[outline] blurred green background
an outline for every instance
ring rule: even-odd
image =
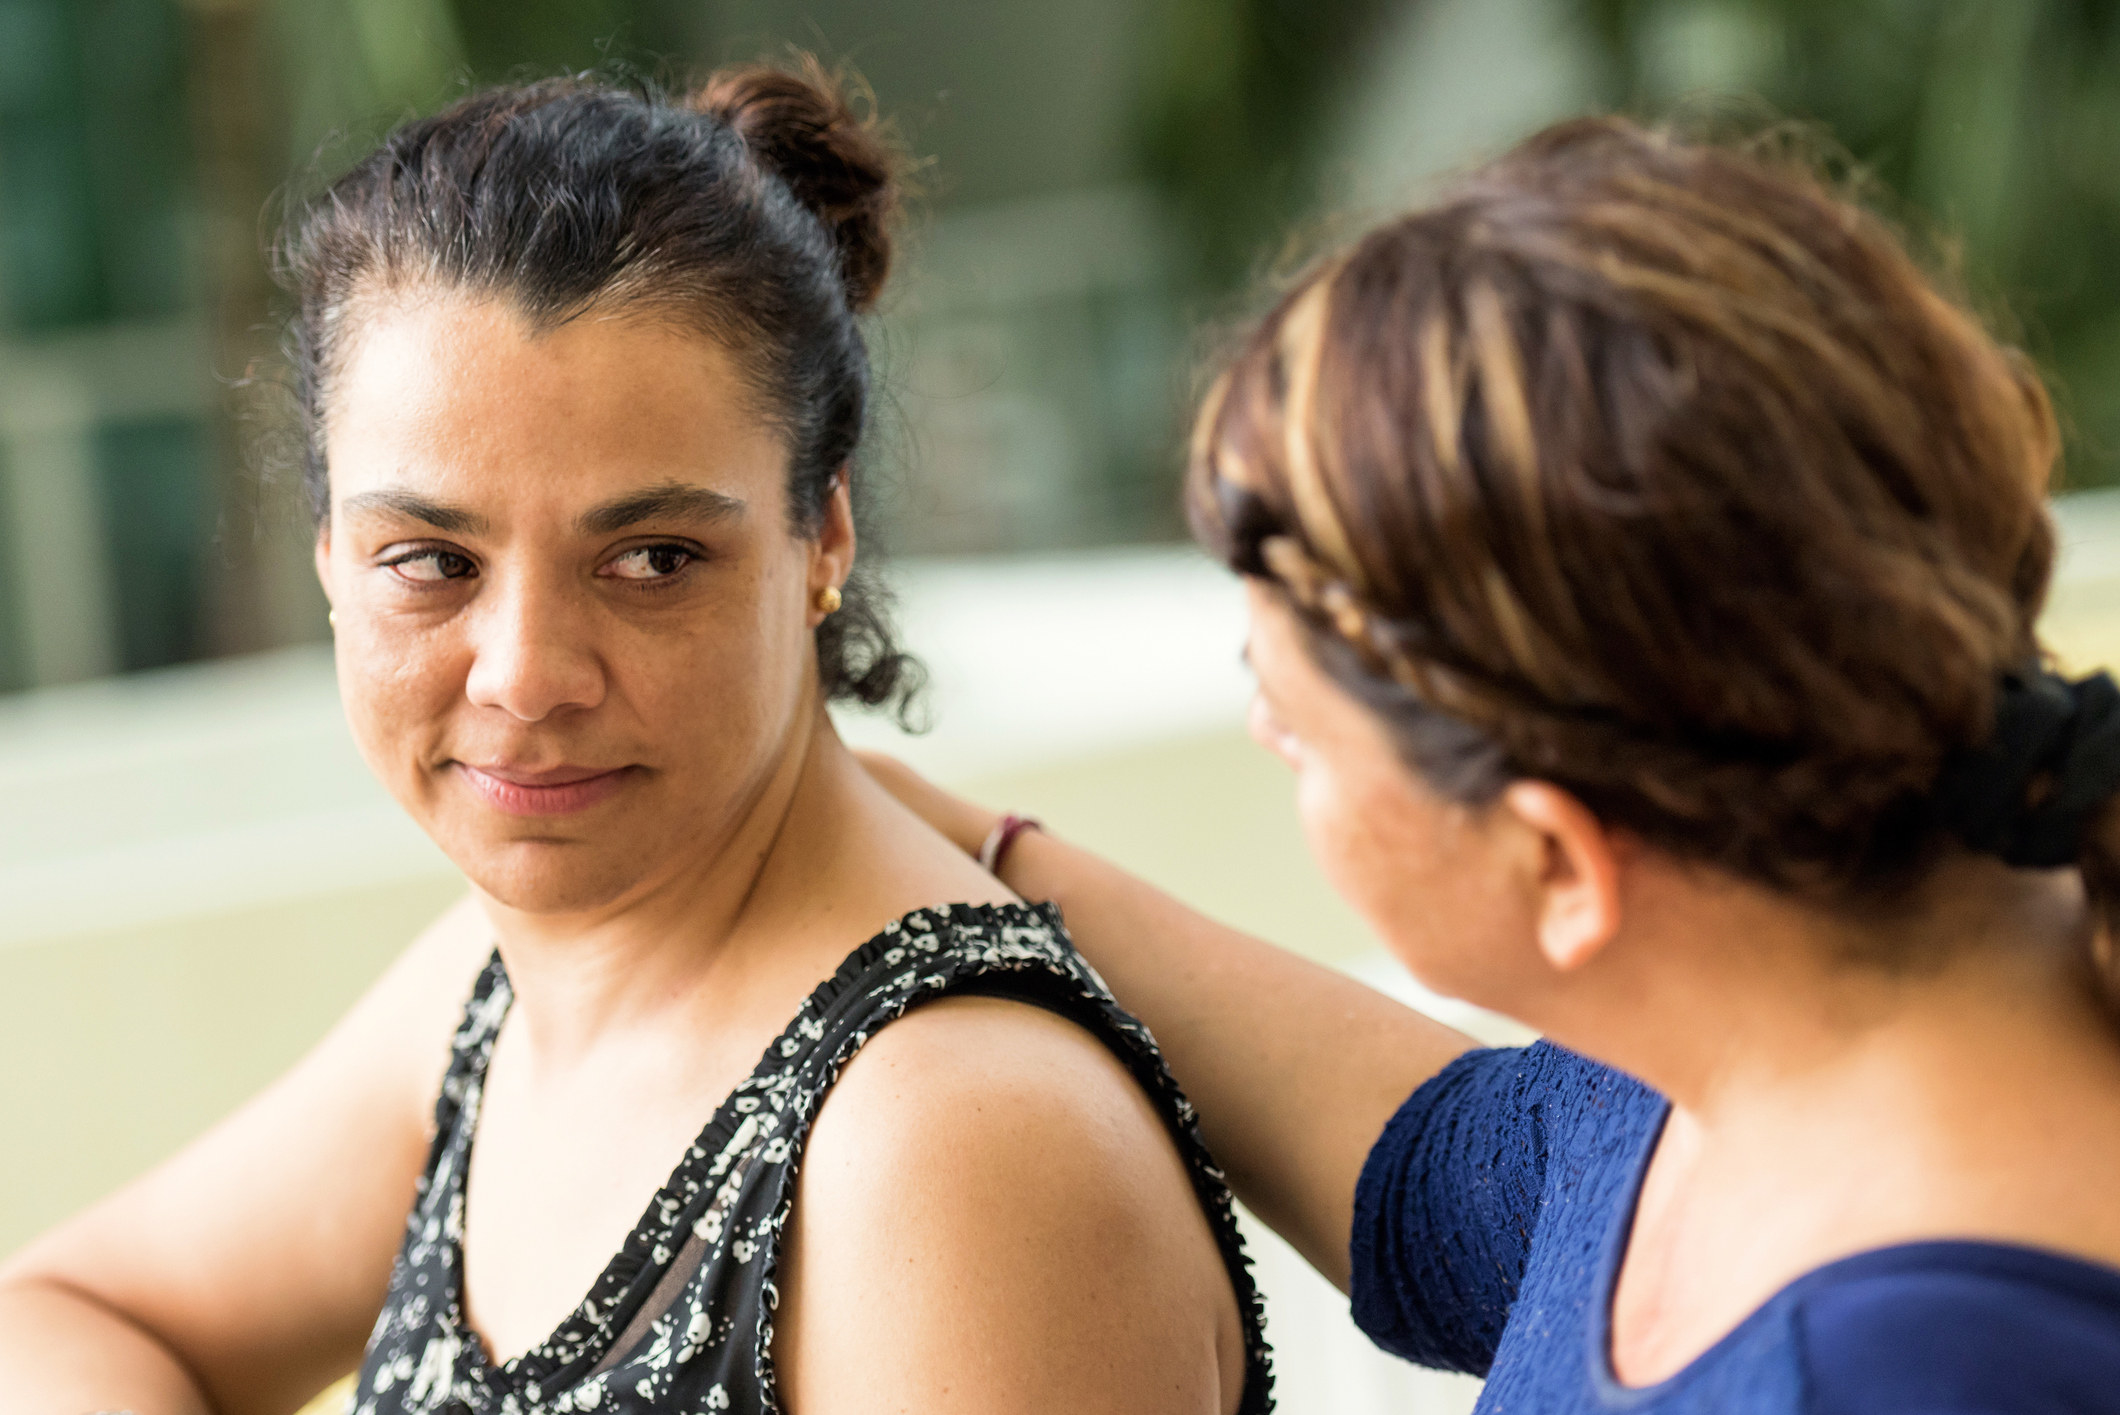
[[[0,0],[0,690],[25,688],[302,642],[323,632],[299,515],[278,467],[289,450],[273,398],[276,298],[261,251],[286,194],[314,188],[391,124],[484,83],[586,67],[681,81],[718,63],[809,48],[862,71],[926,167],[908,265],[877,326],[888,403],[870,459],[892,547],[905,552],[1023,551],[1175,538],[1175,449],[1201,328],[1237,308],[1261,271],[1555,115],[1600,106],[1657,113],[1719,94],[1824,125],[1891,192],[1899,214],[1958,243],[1966,283],[2053,374],[2070,429],[2069,484],[2094,487],[2120,474],[2120,24],[2120,0],[1058,0],[1032,5],[932,0]]]

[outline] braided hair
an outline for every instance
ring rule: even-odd
[[[1517,778],[1550,780],[1647,845],[1778,889],[1851,905],[1898,898],[1955,853],[1979,849],[2027,869],[2079,865],[2101,910],[2120,914],[2120,693],[2053,675],[2034,632],[2055,553],[2045,496],[2058,452],[2057,426],[2039,379],[1910,257],[1893,231],[1800,162],[1601,118],[1559,124],[1462,179],[1433,205],[1384,224],[1306,272],[1233,347],[1196,419],[1187,492],[1196,535],[1228,564],[1285,595],[1323,668],[1385,721],[1408,764],[1444,796],[1483,804]]]

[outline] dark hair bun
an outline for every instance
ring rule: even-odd
[[[715,71],[692,102],[694,107],[728,124],[743,140],[757,161],[783,179],[797,199],[820,218],[835,243],[849,306],[858,313],[871,307],[884,284],[891,264],[890,222],[899,204],[901,157],[873,117],[858,113],[849,99],[850,84],[845,74],[826,71],[814,56],[803,55],[792,69],[758,63]]]

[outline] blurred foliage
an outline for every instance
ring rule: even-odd
[[[1412,164],[1505,140],[1524,99],[1483,67],[1504,59],[1531,73],[1531,106],[1540,113],[1586,94],[1654,116],[1701,95],[1756,95],[1769,110],[1817,122],[1899,203],[1893,212],[1956,243],[1966,285],[2050,371],[2070,431],[2070,485],[2120,484],[2120,0],[1062,0],[1037,8],[976,0],[0,0],[0,339],[112,342],[202,327],[216,373],[269,368],[278,305],[261,253],[281,191],[308,191],[412,112],[426,112],[468,87],[582,68],[675,75],[792,41],[852,60],[875,81],[886,110],[935,158],[934,207],[999,210],[1012,204],[1126,189],[1161,283],[1084,315],[1108,380],[1070,392],[1052,371],[955,409],[965,446],[1056,417],[1093,463],[1127,396],[1150,407],[1176,339],[1139,333],[1242,288],[1315,215],[1357,130]],[[113,563],[116,659],[129,667],[258,647],[321,631],[291,492],[251,476],[236,411],[203,387],[195,408],[99,415],[89,431],[95,496]],[[967,388],[1013,339],[1056,348],[1046,305],[964,306],[951,327]],[[1163,503],[1162,462],[1106,449],[1112,506]],[[21,683],[20,627],[4,602],[17,538],[0,506],[0,688]],[[1572,75],[1564,98],[1537,109],[1540,54]],[[941,294],[983,291],[988,277],[966,269]],[[1073,245],[1049,263],[1102,268]],[[994,449],[980,442],[964,464],[990,472]]]
[[[605,68],[655,70],[658,60],[680,53],[689,34],[680,14],[687,7],[672,0],[450,0],[470,73],[481,82]]]
[[[288,111],[285,171],[334,171],[364,151],[391,126],[414,111],[430,111],[476,85],[590,70],[656,73],[672,56],[681,56],[689,37],[683,0],[258,0]]]
[[[1882,190],[1894,216],[1916,227],[1918,243],[1936,248],[2005,335],[2022,341],[2050,374],[2070,437],[2067,485],[2120,484],[2120,260],[2120,46],[2120,0],[1557,0],[1558,10],[1588,36],[1607,101],[1653,117],[1715,99],[1757,101],[1755,109],[1818,124]],[[1333,96],[1384,22],[1416,0],[1174,0],[1162,7],[1140,90],[1140,167],[1168,195],[1200,287],[1211,293],[1241,285],[1282,231],[1314,210]]]
[[[587,69],[604,60],[614,38],[625,35],[636,7],[621,0],[454,0],[453,6],[470,68],[482,79],[502,78],[519,71],[539,74]]]
[[[2008,309],[2002,332],[2021,338],[2051,374],[2072,435],[2067,482],[2077,486],[2120,482],[2120,263],[2112,255],[2120,246],[2120,4],[2112,0],[1571,0],[1594,33],[1615,76],[1615,96],[1652,114],[1693,93],[1755,93],[1781,114],[1817,122],[1889,191],[1962,247],[1963,279],[1990,313]]]
[[[327,173],[343,168],[388,128],[411,112],[430,110],[459,90],[468,71],[454,9],[444,0],[260,0],[250,15],[253,76],[245,94],[252,111],[232,126],[251,135],[248,151],[230,158],[274,182],[292,176],[300,187],[314,182],[317,168]],[[201,34],[201,46],[229,39],[209,33]]]
[[[191,298],[185,225],[188,167],[181,37],[174,0],[0,0],[0,320],[17,330],[39,332],[99,321],[148,319],[171,314]]]
[[[16,340],[64,339],[98,327],[155,328],[188,316],[201,302],[198,227],[182,16],[174,0],[0,0],[0,337]],[[160,577],[153,603],[121,623],[110,661],[134,669],[197,657],[206,637],[201,601],[212,505],[202,464],[203,418],[180,415],[146,429],[112,424],[95,430],[78,493],[98,506],[117,562]],[[29,636],[8,556],[0,555],[0,688],[22,686],[31,670]],[[8,410],[14,417],[65,418],[24,398]],[[0,446],[0,474],[22,476],[9,446]],[[4,487],[10,519],[26,499],[11,480]],[[158,493],[152,504],[130,494],[138,483]],[[115,587],[120,598],[144,580],[129,580]]]
[[[1363,42],[1396,7],[1391,0],[1169,0],[1162,7],[1141,85],[1139,160],[1145,175],[1166,193],[1189,247],[1194,278],[1208,291],[1226,290],[1251,274],[1264,247],[1314,205],[1317,165],[1325,125],[1333,115],[1329,95]]]

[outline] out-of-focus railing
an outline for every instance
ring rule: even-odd
[[[212,388],[208,339],[192,321],[142,326],[103,326],[28,342],[0,343],[0,485],[9,626],[15,641],[11,676],[18,686],[51,686],[97,677],[123,669],[109,498],[99,482],[98,432],[105,427],[154,420],[186,419],[203,422]]]

